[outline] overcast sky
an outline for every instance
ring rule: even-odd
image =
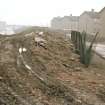
[[[50,20],[54,17],[59,16],[70,15],[72,13],[74,15],[80,15],[83,11],[87,10],[91,10],[93,7],[96,11],[100,11],[105,5],[105,0],[0,0],[0,20],[4,20],[5,21],[9,24],[15,24],[36,25],[48,25],[50,24]]]

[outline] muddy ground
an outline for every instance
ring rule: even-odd
[[[103,67],[98,66],[94,64],[92,64],[87,68],[79,62],[79,55],[76,55],[74,51],[74,47],[69,39],[65,38],[65,34],[64,32],[59,30],[57,31],[45,28],[36,28],[34,27],[14,36],[1,36],[0,34],[0,105],[105,105],[105,68]],[[43,44],[37,43],[36,44],[34,40],[36,36],[41,38],[45,41]],[[21,53],[19,53],[19,48],[25,48],[28,50]],[[41,35],[37,35],[39,34],[37,33],[41,31],[45,32]]]

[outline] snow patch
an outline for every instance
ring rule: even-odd
[[[31,36],[35,35],[34,34],[34,32],[32,32],[28,34],[25,34],[26,37]]]
[[[46,42],[43,38],[39,37],[35,37],[35,42]]]
[[[21,55],[22,52],[26,52],[28,50],[25,48],[19,48],[19,52]]]
[[[44,34],[44,32],[40,32],[37,34],[42,35]]]
[[[23,48],[23,52],[26,52],[28,50],[25,48]]]
[[[19,48],[19,52],[21,55],[22,52],[22,48]]]

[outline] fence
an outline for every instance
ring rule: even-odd
[[[92,56],[92,47],[95,41],[98,34],[99,33],[96,34],[90,43],[90,45],[87,45],[87,38],[86,40],[87,36],[86,32],[83,32],[81,33],[77,31],[71,31],[71,40],[73,43],[75,47],[75,52],[80,55],[80,62],[84,64],[88,67],[90,63]]]

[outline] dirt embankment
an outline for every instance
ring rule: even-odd
[[[36,29],[32,28],[32,29],[26,31],[18,35],[9,37],[8,36],[4,37],[0,37],[0,92],[0,105],[104,105],[105,103],[105,88],[104,90],[105,83],[105,79],[104,75],[105,73],[104,69],[101,69],[92,65],[88,68],[87,68],[79,62],[79,56],[75,54],[73,50],[74,48],[70,41],[71,40],[65,39],[64,33],[60,31],[54,31],[46,29]],[[39,35],[40,30],[41,31],[45,32]],[[22,51],[21,50],[22,48],[27,49]],[[36,40],[35,42],[35,37],[37,37]],[[39,39],[43,42],[38,41]]]

